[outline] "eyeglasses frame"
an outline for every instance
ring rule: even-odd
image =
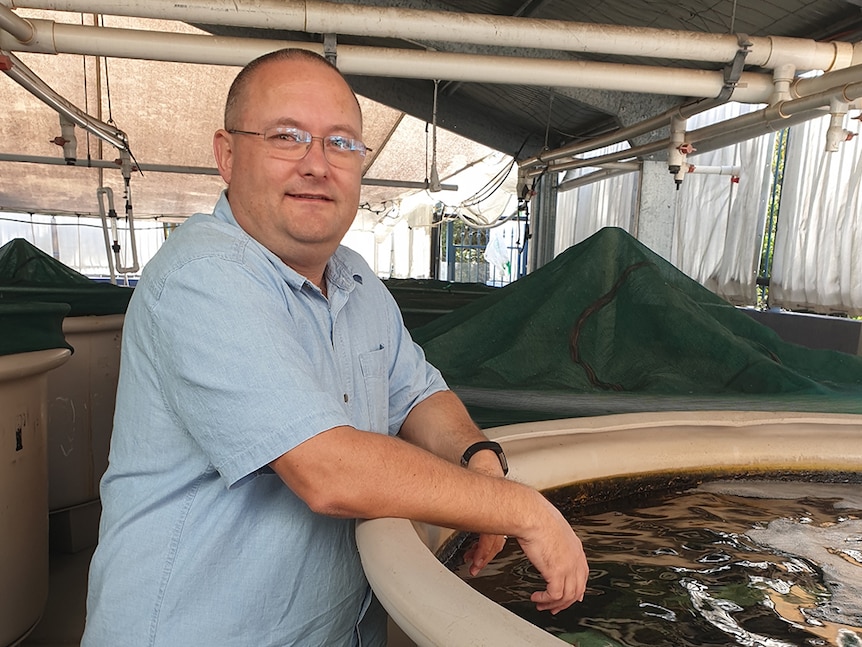
[[[305,133],[309,135],[310,139],[307,143],[307,147],[304,154],[290,161],[298,161],[305,158],[310,150],[314,140],[320,140],[322,145],[324,156],[331,165],[333,161],[327,156],[325,142],[330,137],[336,137],[339,135],[318,136],[314,136],[309,132],[299,128],[290,127],[291,129],[301,133]],[[268,128],[263,132],[249,131],[238,129],[225,129],[228,134],[237,134],[263,137],[264,143],[268,141],[266,134],[266,130],[271,130]],[[360,160],[364,160],[368,153],[373,151],[370,147],[366,146],[364,142],[348,136],[347,138],[362,145],[362,150],[356,149],[350,151],[358,154]],[[277,125],[271,128],[279,128]]]

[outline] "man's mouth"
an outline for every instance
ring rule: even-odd
[[[308,200],[331,201],[330,197],[323,195],[300,193],[288,193],[287,196],[298,199]]]

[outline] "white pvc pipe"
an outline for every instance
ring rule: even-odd
[[[686,133],[686,141],[692,143],[722,141],[725,145],[781,129],[822,115],[817,112],[826,109],[834,99],[849,103],[862,97],[862,80],[840,86],[832,86],[827,90],[792,100],[779,102],[762,110],[744,115]],[[546,171],[560,171],[591,166],[590,160],[578,159],[571,161],[556,162],[564,157],[554,151],[543,154],[543,161],[533,157],[521,166],[521,174],[525,177],[534,177]],[[613,161],[653,153],[660,149],[653,144],[596,158],[603,161]],[[826,75],[828,81],[839,81],[849,78],[859,79],[862,74],[862,66],[855,67]],[[809,84],[804,87],[807,91],[825,85],[821,82],[816,86]],[[583,148],[589,146],[588,142],[579,146]],[[720,147],[712,145],[711,150]]]
[[[493,56],[474,56],[448,53],[339,46],[339,65],[344,73],[411,78],[436,78],[449,80],[579,87],[612,90],[624,87],[629,91],[680,95],[717,96],[724,84],[722,73],[699,70],[673,70],[643,66],[533,59],[517,59]],[[70,53],[195,63],[242,65],[259,55],[277,48],[291,45],[322,52],[322,46],[299,43],[114,29],[61,24],[50,21],[32,20],[33,38],[26,46],[0,31],[0,48],[50,53]],[[744,73],[733,96],[738,101],[765,102],[773,90],[772,79],[762,74]],[[282,5],[233,9],[255,15],[255,21],[266,15],[270,21],[281,16]],[[150,3],[131,2],[121,5],[103,0],[102,11],[121,10],[128,4],[127,15],[140,15]],[[797,95],[814,91],[829,81],[821,78],[799,80],[793,89]],[[860,79],[858,67],[828,74],[854,81]],[[72,10],[73,2],[46,3],[38,7]],[[6,6],[15,6],[11,0],[0,0],[0,16],[13,13]],[[197,5],[197,10],[211,11],[216,4]],[[541,164],[559,153],[542,155]],[[232,17],[222,24],[237,24]],[[552,165],[556,168],[574,168],[567,165]],[[15,19],[5,15],[5,21],[14,23]],[[655,152],[649,145],[643,151]],[[271,8],[277,15],[266,14]],[[418,12],[427,18],[429,12]],[[576,160],[576,167],[585,164]],[[785,45],[794,39],[784,39]],[[848,60],[845,52],[842,64]],[[199,16],[195,20],[208,21]],[[604,158],[611,160],[625,157]]]
[[[723,73],[716,71],[666,68],[635,65],[447,53],[340,45],[338,51],[338,67],[345,74],[509,84],[587,88],[671,95],[714,97],[720,93],[724,84]],[[323,53],[323,45],[269,40],[158,32],[64,24],[34,19],[35,36],[27,45],[0,31],[0,49],[57,54],[63,53],[175,62],[242,66],[259,55],[287,46],[298,47]],[[771,75],[757,73],[743,73],[732,98],[737,101],[758,103],[765,102],[772,92]]]
[[[519,47],[712,62],[731,62],[740,48],[737,36],[733,35],[620,26],[480,14],[344,4],[309,0],[299,1],[257,0],[252,4],[230,0],[191,0],[180,3],[173,0],[1,0],[7,6],[164,19],[206,24],[393,38],[423,41],[443,41],[502,47]],[[751,47],[745,63],[766,68],[789,63],[800,69],[828,70],[849,65],[854,55],[854,45],[841,42],[822,43],[807,39],[768,37],[748,37]]]
[[[791,95],[795,98],[802,97],[818,93],[829,91],[840,86],[856,83],[862,80],[862,64],[858,64],[840,70],[836,70],[820,76],[805,78],[799,78],[795,80],[790,89]]]
[[[687,117],[701,111],[696,104],[679,107],[629,127],[618,130],[609,135],[543,152],[536,156],[523,161],[520,166],[523,170],[536,167],[545,168],[556,160],[564,157],[576,155],[641,135],[666,126],[676,117]],[[809,100],[809,106],[818,107],[827,105],[830,98],[840,91],[840,87],[859,82],[862,78],[862,64],[825,74],[817,77],[796,79],[786,88],[780,80],[778,84],[782,89],[771,97],[771,103],[780,103],[788,97],[802,97],[807,95],[820,97]],[[845,98],[848,102],[853,99]]]
[[[790,101],[780,103],[760,111],[743,115],[692,131],[687,132],[685,138],[688,143],[697,144],[698,152],[704,152],[761,135],[767,132],[779,130],[819,116],[818,110],[823,110],[823,106],[829,104],[829,97],[834,96],[836,91]],[[559,159],[546,165],[520,169],[520,175],[525,178],[533,178],[547,172],[551,173],[579,168],[596,166],[602,163],[636,158],[663,150],[670,142],[669,137],[648,144],[588,159],[579,158],[572,160]],[[836,90],[852,96],[862,96],[862,83],[858,83]]]
[[[22,43],[26,43],[30,41],[34,34],[34,29],[31,23],[27,20],[10,11],[0,11],[0,29],[9,33]]]
[[[737,177],[741,175],[742,171],[742,166],[704,166],[693,164],[688,164],[687,173],[723,175]]]

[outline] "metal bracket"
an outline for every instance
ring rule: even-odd
[[[326,33],[328,34],[324,34],[324,56],[328,62],[335,66],[337,62],[337,39],[336,34]]]
[[[716,98],[721,104],[728,101],[736,87],[744,68],[745,60],[753,44],[750,40],[748,35],[740,32],[737,36],[739,47],[732,62],[728,65],[724,67],[724,84],[722,90]]]

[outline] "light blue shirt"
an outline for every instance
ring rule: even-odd
[[[84,647],[169,647],[362,646],[383,644],[384,618],[376,605],[365,615],[371,599],[354,540],[354,521],[316,515],[268,468],[268,463],[315,435],[341,424],[395,436],[412,406],[447,386],[405,329],[393,298],[358,254],[340,246],[326,268],[328,297],[239,228],[223,193],[212,215],[197,214],[179,227],[145,269],[127,311],[109,467],[101,483],[103,511],[99,543],[91,564]]]

